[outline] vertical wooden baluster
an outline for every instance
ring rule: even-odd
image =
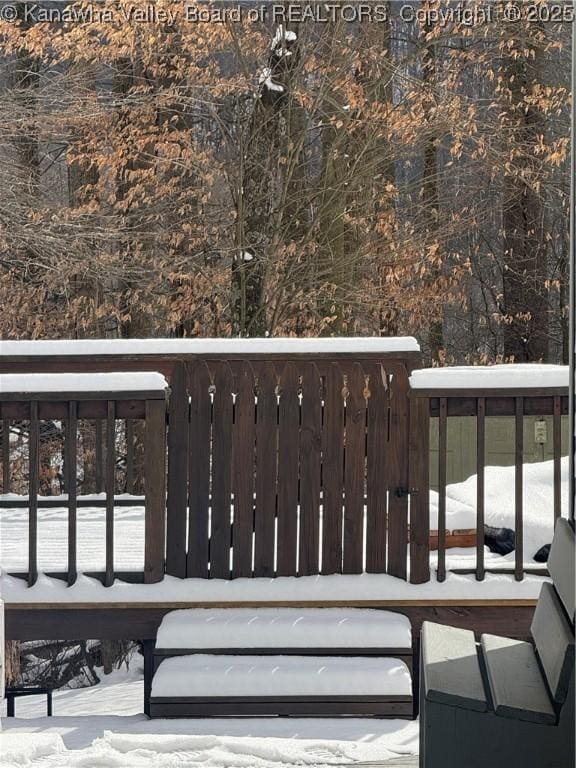
[[[275,556],[275,534],[277,462],[277,402],[276,391],[277,375],[271,362],[261,362],[256,367],[258,378],[258,391],[256,437],[256,498],[255,519],[254,576],[274,576]]]
[[[10,435],[9,433],[10,423],[8,418],[2,418],[2,472],[3,482],[2,491],[5,495],[10,492]]]
[[[278,477],[278,523],[277,546],[277,576],[292,576],[297,574],[298,523],[299,436],[300,407],[298,390],[299,384],[299,375],[295,363],[289,361],[283,369],[281,379],[281,394],[279,406],[279,442]]]
[[[485,575],[484,552],[485,482],[484,472],[485,470],[485,426],[486,404],[485,398],[477,398],[477,446],[476,455],[477,473],[477,522],[476,545],[476,576],[477,580],[483,580]]]
[[[252,562],[254,515],[255,438],[255,405],[254,376],[250,364],[244,361],[237,366],[235,413],[235,421],[233,430],[232,449],[234,508],[233,535],[233,577],[250,577],[252,573]]]
[[[28,585],[32,586],[36,583],[38,576],[37,543],[38,519],[37,521],[38,507],[39,473],[39,435],[38,402],[33,400],[30,404],[29,454],[29,546],[28,569]]]
[[[65,454],[66,482],[68,497],[68,585],[74,584],[77,578],[77,488],[76,481],[77,459],[77,401],[70,401],[68,405],[68,420],[66,433]]]
[[[218,362],[214,374],[215,391],[213,405],[212,448],[212,488],[210,558],[210,578],[229,579],[231,570],[230,557],[232,538],[231,520],[232,446],[233,424],[233,376],[228,362]]]
[[[166,559],[166,574],[182,578],[186,577],[186,552],[188,482],[189,404],[185,364],[181,362],[175,365],[170,383],[168,444],[168,484],[166,534],[167,538]]]
[[[111,586],[114,580],[114,504],[115,482],[115,401],[108,401],[107,406],[106,435],[106,455],[105,478],[106,504],[106,553],[105,586]]]
[[[312,575],[319,573],[319,536],[321,453],[322,434],[321,419],[321,380],[315,365],[307,362],[302,369],[302,395],[300,441],[299,449],[300,471],[300,521],[298,571],[300,575]],[[279,541],[279,546],[283,545],[284,541]]]
[[[553,463],[554,468],[553,483],[554,488],[553,492],[554,502],[554,520],[556,521],[561,515],[561,397],[555,395],[553,405]]]
[[[98,420],[95,423],[95,453],[94,457],[95,465],[95,493],[101,493],[103,489],[103,428],[102,421]]]
[[[165,399],[146,400],[145,421],[145,447],[144,464],[145,486],[145,528],[144,579],[145,583],[160,582],[164,576],[166,541],[166,405]]]
[[[208,578],[209,554],[209,501],[211,445],[211,421],[212,409],[209,390],[211,382],[209,372],[205,362],[198,360],[187,367],[187,386],[191,397],[189,439],[189,517],[187,563],[187,577]]]
[[[515,400],[515,577],[517,581],[522,580],[524,575],[523,562],[524,555],[523,546],[523,433],[524,411],[524,401],[522,397],[516,397]]]
[[[345,470],[344,474],[345,494],[343,572],[348,574],[361,573],[363,569],[363,557],[365,465],[365,425],[366,403],[364,392],[365,380],[360,364],[351,364],[342,367],[347,376],[347,390],[345,421],[346,436],[345,451]],[[406,558],[406,538],[402,548],[404,549],[404,562]]]
[[[439,423],[439,434],[438,477],[439,489],[438,512],[438,555],[437,578],[439,582],[444,581],[446,577],[446,492],[447,470],[447,398],[440,398]]]
[[[390,459],[390,447],[388,441],[388,412],[389,406],[386,376],[386,372],[380,363],[369,368],[370,377],[369,384],[370,396],[368,400],[367,439],[367,514],[366,537],[366,571],[373,573],[386,573],[387,556],[387,510],[388,466]],[[428,538],[428,529],[425,534]]]
[[[410,400],[409,485],[411,490],[410,501],[410,582],[415,583],[423,583],[430,580],[430,545],[429,482],[429,459],[430,403],[428,398],[415,398]]]
[[[126,451],[126,493],[130,494],[134,494],[134,424],[132,419],[127,419],[125,423]]]
[[[322,574],[342,573],[343,486],[343,467],[344,403],[342,394],[343,380],[339,365],[331,362],[327,369],[325,381],[323,439],[323,514],[322,537]]]
[[[394,367],[390,383],[389,444],[387,477],[390,484],[388,503],[388,554],[387,563],[388,573],[399,578],[406,579],[407,575],[408,531],[408,447],[409,437],[407,427],[409,420],[408,396],[409,386],[407,366]]]

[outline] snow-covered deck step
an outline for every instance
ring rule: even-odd
[[[156,672],[152,684],[150,711],[151,717],[173,717],[227,714],[342,714],[409,715],[412,709],[411,698],[412,685],[410,673],[406,665],[398,659],[373,657],[303,656],[239,656],[195,654],[170,658],[163,661]]]
[[[212,650],[217,649],[306,649],[346,649],[346,655],[353,655],[354,650],[372,650],[381,653],[411,653],[412,639],[410,621],[399,613],[372,609],[310,608],[294,608],[211,608],[173,611],[164,617],[157,633],[156,649]]]

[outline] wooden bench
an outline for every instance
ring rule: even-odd
[[[410,674],[412,657],[412,638],[409,620],[399,614],[365,609],[221,608],[177,611],[167,615],[159,629],[150,678],[145,680],[145,711],[152,717],[196,717],[231,715],[373,715],[383,717],[413,716]]]
[[[548,565],[554,584],[544,583],[530,629],[534,644],[492,635],[482,635],[479,645],[471,631],[427,622],[423,623],[421,639],[420,711],[421,715],[420,768],[567,768],[574,765],[574,615],[575,552],[574,530],[566,520],[560,519],[557,525]]]

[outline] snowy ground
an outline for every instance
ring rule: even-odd
[[[0,746],[3,767],[28,766],[35,768],[193,768],[285,768],[292,766],[352,765],[361,762],[383,762],[403,756],[416,754],[418,749],[418,724],[410,721],[349,718],[239,718],[184,720],[149,720],[140,714],[143,699],[142,676],[138,663],[132,662],[130,670],[121,670],[104,677],[99,685],[86,689],[57,691],[54,695],[54,718],[45,718],[45,697],[16,700],[16,718],[4,719]]]

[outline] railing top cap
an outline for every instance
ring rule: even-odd
[[[273,338],[205,338],[183,339],[158,338],[152,339],[117,339],[0,341],[0,358],[60,356],[163,355],[193,354],[202,355],[238,355],[263,354],[280,355],[284,354],[387,353],[420,352],[419,344],[414,337],[341,337],[319,338]]]
[[[522,364],[505,364],[490,366],[457,366],[441,368],[416,369],[410,376],[410,387],[414,390],[438,391],[453,390],[508,390],[537,390],[545,388],[569,388],[569,366],[531,363]]]
[[[162,374],[154,372],[113,372],[109,373],[58,373],[0,374],[0,400],[4,396],[22,395],[31,400],[36,396],[55,394],[62,395],[62,399],[74,399],[74,395],[91,393],[112,399],[114,394],[132,393],[136,398],[139,394],[149,396],[154,394],[163,397],[168,387],[166,380]]]

